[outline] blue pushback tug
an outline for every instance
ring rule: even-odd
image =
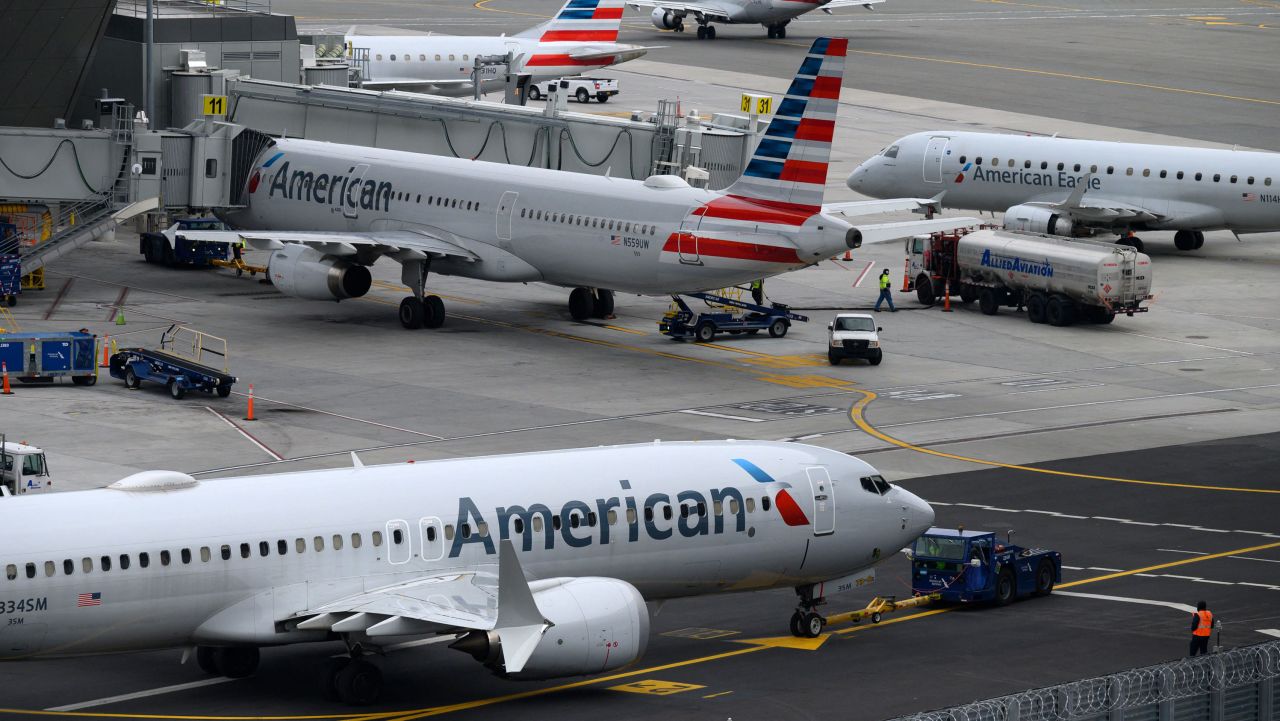
[[[932,528],[916,540],[912,548],[912,591],[917,595],[938,594],[942,601],[963,603],[993,601],[998,605],[1005,605],[1020,597],[1048,595],[1061,579],[1061,553],[1052,550],[1020,547],[1009,542],[1000,543],[994,532],[968,531],[961,529]]]

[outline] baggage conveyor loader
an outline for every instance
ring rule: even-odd
[[[697,342],[711,342],[718,333],[743,334],[754,334],[766,329],[770,336],[776,338],[785,336],[792,322],[807,322],[809,317],[791,312],[788,306],[778,303],[772,303],[767,306],[749,302],[722,294],[701,292],[684,294],[689,297],[700,299],[713,306],[725,306],[725,308],[703,312],[694,312],[680,295],[673,295],[672,299],[678,308],[666,314],[659,322],[660,333],[681,340],[691,337]],[[740,314],[728,309],[735,308],[747,311]]]

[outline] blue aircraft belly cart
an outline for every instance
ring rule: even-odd
[[[164,385],[174,400],[183,398],[188,391],[195,390],[225,398],[229,396],[236,377],[229,374],[226,340],[182,326],[176,325],[163,332],[159,349],[135,347],[121,349],[110,357],[110,376],[124,380],[127,387],[137,389],[145,381]]]
[[[670,312],[659,321],[659,329],[661,333],[680,340],[692,337],[696,342],[710,342],[718,333],[755,334],[765,329],[774,338],[785,336],[792,322],[808,322],[808,317],[791,312],[786,304],[774,303],[768,306],[748,302],[723,295],[708,293],[690,293],[686,296],[703,300],[710,304],[732,307],[746,311],[740,313],[725,309],[696,312],[691,309],[681,296],[673,295],[673,300],[679,309]]]
[[[14,332],[0,334],[0,358],[10,375],[23,383],[52,383],[61,378],[70,378],[74,384],[87,386],[95,384],[97,379],[96,338],[93,334],[81,332]]]

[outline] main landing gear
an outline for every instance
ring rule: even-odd
[[[1175,233],[1174,239],[1175,247],[1179,250],[1184,251],[1197,250],[1203,247],[1204,241],[1204,234],[1200,231],[1180,230]]]
[[[767,31],[767,37],[770,39],[782,39],[786,38],[786,27],[790,21],[785,21],[783,22],[765,26]]]
[[[321,692],[328,701],[339,701],[350,705],[365,706],[376,703],[381,694],[383,683],[382,674],[378,666],[366,659],[358,646],[354,646],[351,656],[337,656],[326,659],[321,665],[318,678]]]
[[[790,619],[790,631],[793,636],[805,638],[817,638],[821,633],[827,622],[825,617],[819,613],[816,609],[825,604],[825,598],[820,597],[814,598],[812,594],[813,586],[797,587],[796,592],[799,598],[796,609]]]
[[[614,296],[613,291],[604,289],[594,289],[583,287],[577,287],[571,292],[569,300],[569,308],[572,318],[577,321],[581,321],[591,318],[606,319],[613,317],[614,307]]]
[[[430,259],[403,261],[402,266],[402,282],[410,288],[414,295],[403,299],[399,307],[399,320],[405,329],[437,328],[443,325],[446,315],[444,303],[437,295],[425,295],[425,285],[429,270]]]
[[[1131,231],[1129,231],[1115,242],[1116,244],[1131,247],[1140,252],[1144,252],[1144,244],[1142,240]]]
[[[696,32],[698,39],[713,40],[716,36],[716,30],[714,26],[704,20],[699,20],[699,25]]]

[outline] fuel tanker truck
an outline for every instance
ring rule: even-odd
[[[1152,271],[1150,257],[1130,247],[1085,239],[1073,239],[988,228],[918,236],[907,239],[907,290],[914,290],[921,304],[932,305],[957,296],[963,305],[977,301],[982,314],[995,315],[1001,307],[1025,308],[1031,322],[1065,327],[1080,321],[1107,324],[1120,313],[1130,316],[1148,310],[1141,304],[1151,298]]]

